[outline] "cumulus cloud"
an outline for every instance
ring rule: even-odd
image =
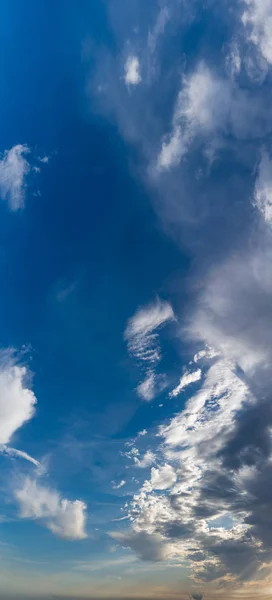
[[[255,190],[255,203],[258,208],[263,216],[266,222],[271,225],[272,223],[272,161],[266,151],[262,152],[261,160],[259,166],[259,170],[258,177],[256,181]]]
[[[201,369],[197,369],[196,371],[190,372],[185,372],[185,373],[181,378],[179,384],[170,392],[169,397],[175,397],[179,395],[182,391],[185,388],[189,385],[198,381],[201,379]]]
[[[72,501],[60,497],[58,492],[42,485],[27,477],[24,480],[22,485],[15,492],[15,496],[20,506],[21,514],[21,518],[39,520],[53,533],[62,538],[71,540],[80,539],[87,537],[85,530],[85,514],[86,506],[84,502],[78,500]]]
[[[152,364],[157,362],[161,359],[158,331],[165,323],[174,320],[174,313],[170,304],[166,301],[157,298],[156,302],[147,306],[138,309],[134,316],[129,319],[124,335],[127,342],[130,353],[138,359]]]
[[[272,64],[272,8],[270,0],[262,0],[261,2],[258,0],[244,0],[247,7],[242,17],[243,22],[248,31],[249,38],[252,43],[256,45],[261,52],[265,60],[270,64]]]
[[[0,194],[3,200],[7,200],[10,210],[15,211],[24,207],[24,202],[27,176],[30,170],[30,166],[26,157],[30,151],[27,145],[18,144],[8,151],[5,151],[0,162]]]
[[[140,67],[140,63],[138,57],[133,55],[129,55],[125,64],[125,81],[127,85],[131,85],[135,86],[139,84],[141,81]]]
[[[1,390],[0,405],[0,444],[7,444],[10,440],[15,432],[17,430],[30,420],[34,414],[36,398],[29,386],[29,375],[26,366],[18,365],[13,355],[9,352],[3,352],[0,355],[0,386]]]

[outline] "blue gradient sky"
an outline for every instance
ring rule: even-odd
[[[206,600],[270,598],[272,586],[271,463],[272,452],[271,373],[271,312],[272,196],[271,119],[272,11],[269,0],[224,1],[142,0],[56,0],[3,0],[0,4],[1,73],[0,218],[0,462],[0,597],[36,597],[146,598]]]

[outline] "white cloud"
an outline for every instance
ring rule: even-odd
[[[160,346],[159,346],[157,330],[167,322],[175,319],[172,307],[169,303],[158,298],[154,303],[138,309],[134,316],[129,319],[124,335],[127,342],[129,351],[138,359],[150,363],[157,363],[160,359]]]
[[[19,144],[15,146],[8,151],[5,151],[1,160],[0,161],[0,194],[3,200],[7,201],[12,212],[24,207],[24,202],[26,182],[26,178],[30,170],[30,166],[25,156],[30,152],[28,146]]]
[[[125,64],[125,81],[127,85],[137,85],[141,82],[140,65],[139,60],[136,56],[130,55],[130,57],[129,55]]]
[[[37,482],[26,477],[22,486],[15,491],[15,496],[20,506],[22,518],[40,520],[53,533],[62,538],[71,540],[80,539],[87,537],[85,530],[85,515],[86,505],[81,500],[71,501],[61,498],[58,492],[41,485],[37,484]]]
[[[243,24],[247,27],[249,34],[249,39],[261,52],[266,61],[270,64],[272,64],[272,6],[270,0],[243,0],[247,6],[247,9],[242,16]]]
[[[201,371],[202,370],[198,369],[196,371],[192,372],[187,372],[182,376],[178,385],[172,391],[169,395],[169,397],[175,397],[179,395],[183,389],[192,383],[199,381],[201,378]]]
[[[255,186],[255,201],[256,205],[260,211],[264,218],[266,222],[272,225],[272,161],[266,151],[262,152],[261,160],[259,166],[259,171]]]
[[[0,444],[7,444],[10,440],[15,431],[33,417],[36,398],[34,394],[27,384],[28,372],[25,366],[16,365],[12,355],[4,352],[0,357]]]

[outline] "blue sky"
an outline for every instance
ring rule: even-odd
[[[271,374],[272,138],[271,112],[272,12],[270,0],[213,1],[159,0],[33,1],[3,0],[0,6],[1,63],[0,230],[0,313],[1,339],[0,362],[0,596],[14,598],[79,598],[229,600],[269,599],[272,587],[271,465],[272,451]]]

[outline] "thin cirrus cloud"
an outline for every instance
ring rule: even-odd
[[[26,184],[26,180],[30,170],[30,165],[27,159],[27,157],[31,151],[27,145],[18,144],[8,151],[5,151],[0,161],[0,196],[8,203],[9,207],[12,211],[16,211],[24,207]]]
[[[20,514],[21,518],[26,519],[38,520],[54,534],[64,539],[71,540],[83,539],[87,537],[85,529],[85,516],[86,504],[80,500],[71,501],[61,497],[58,492],[40,484],[28,477],[23,482],[23,484],[15,490],[15,495],[20,507]]]

